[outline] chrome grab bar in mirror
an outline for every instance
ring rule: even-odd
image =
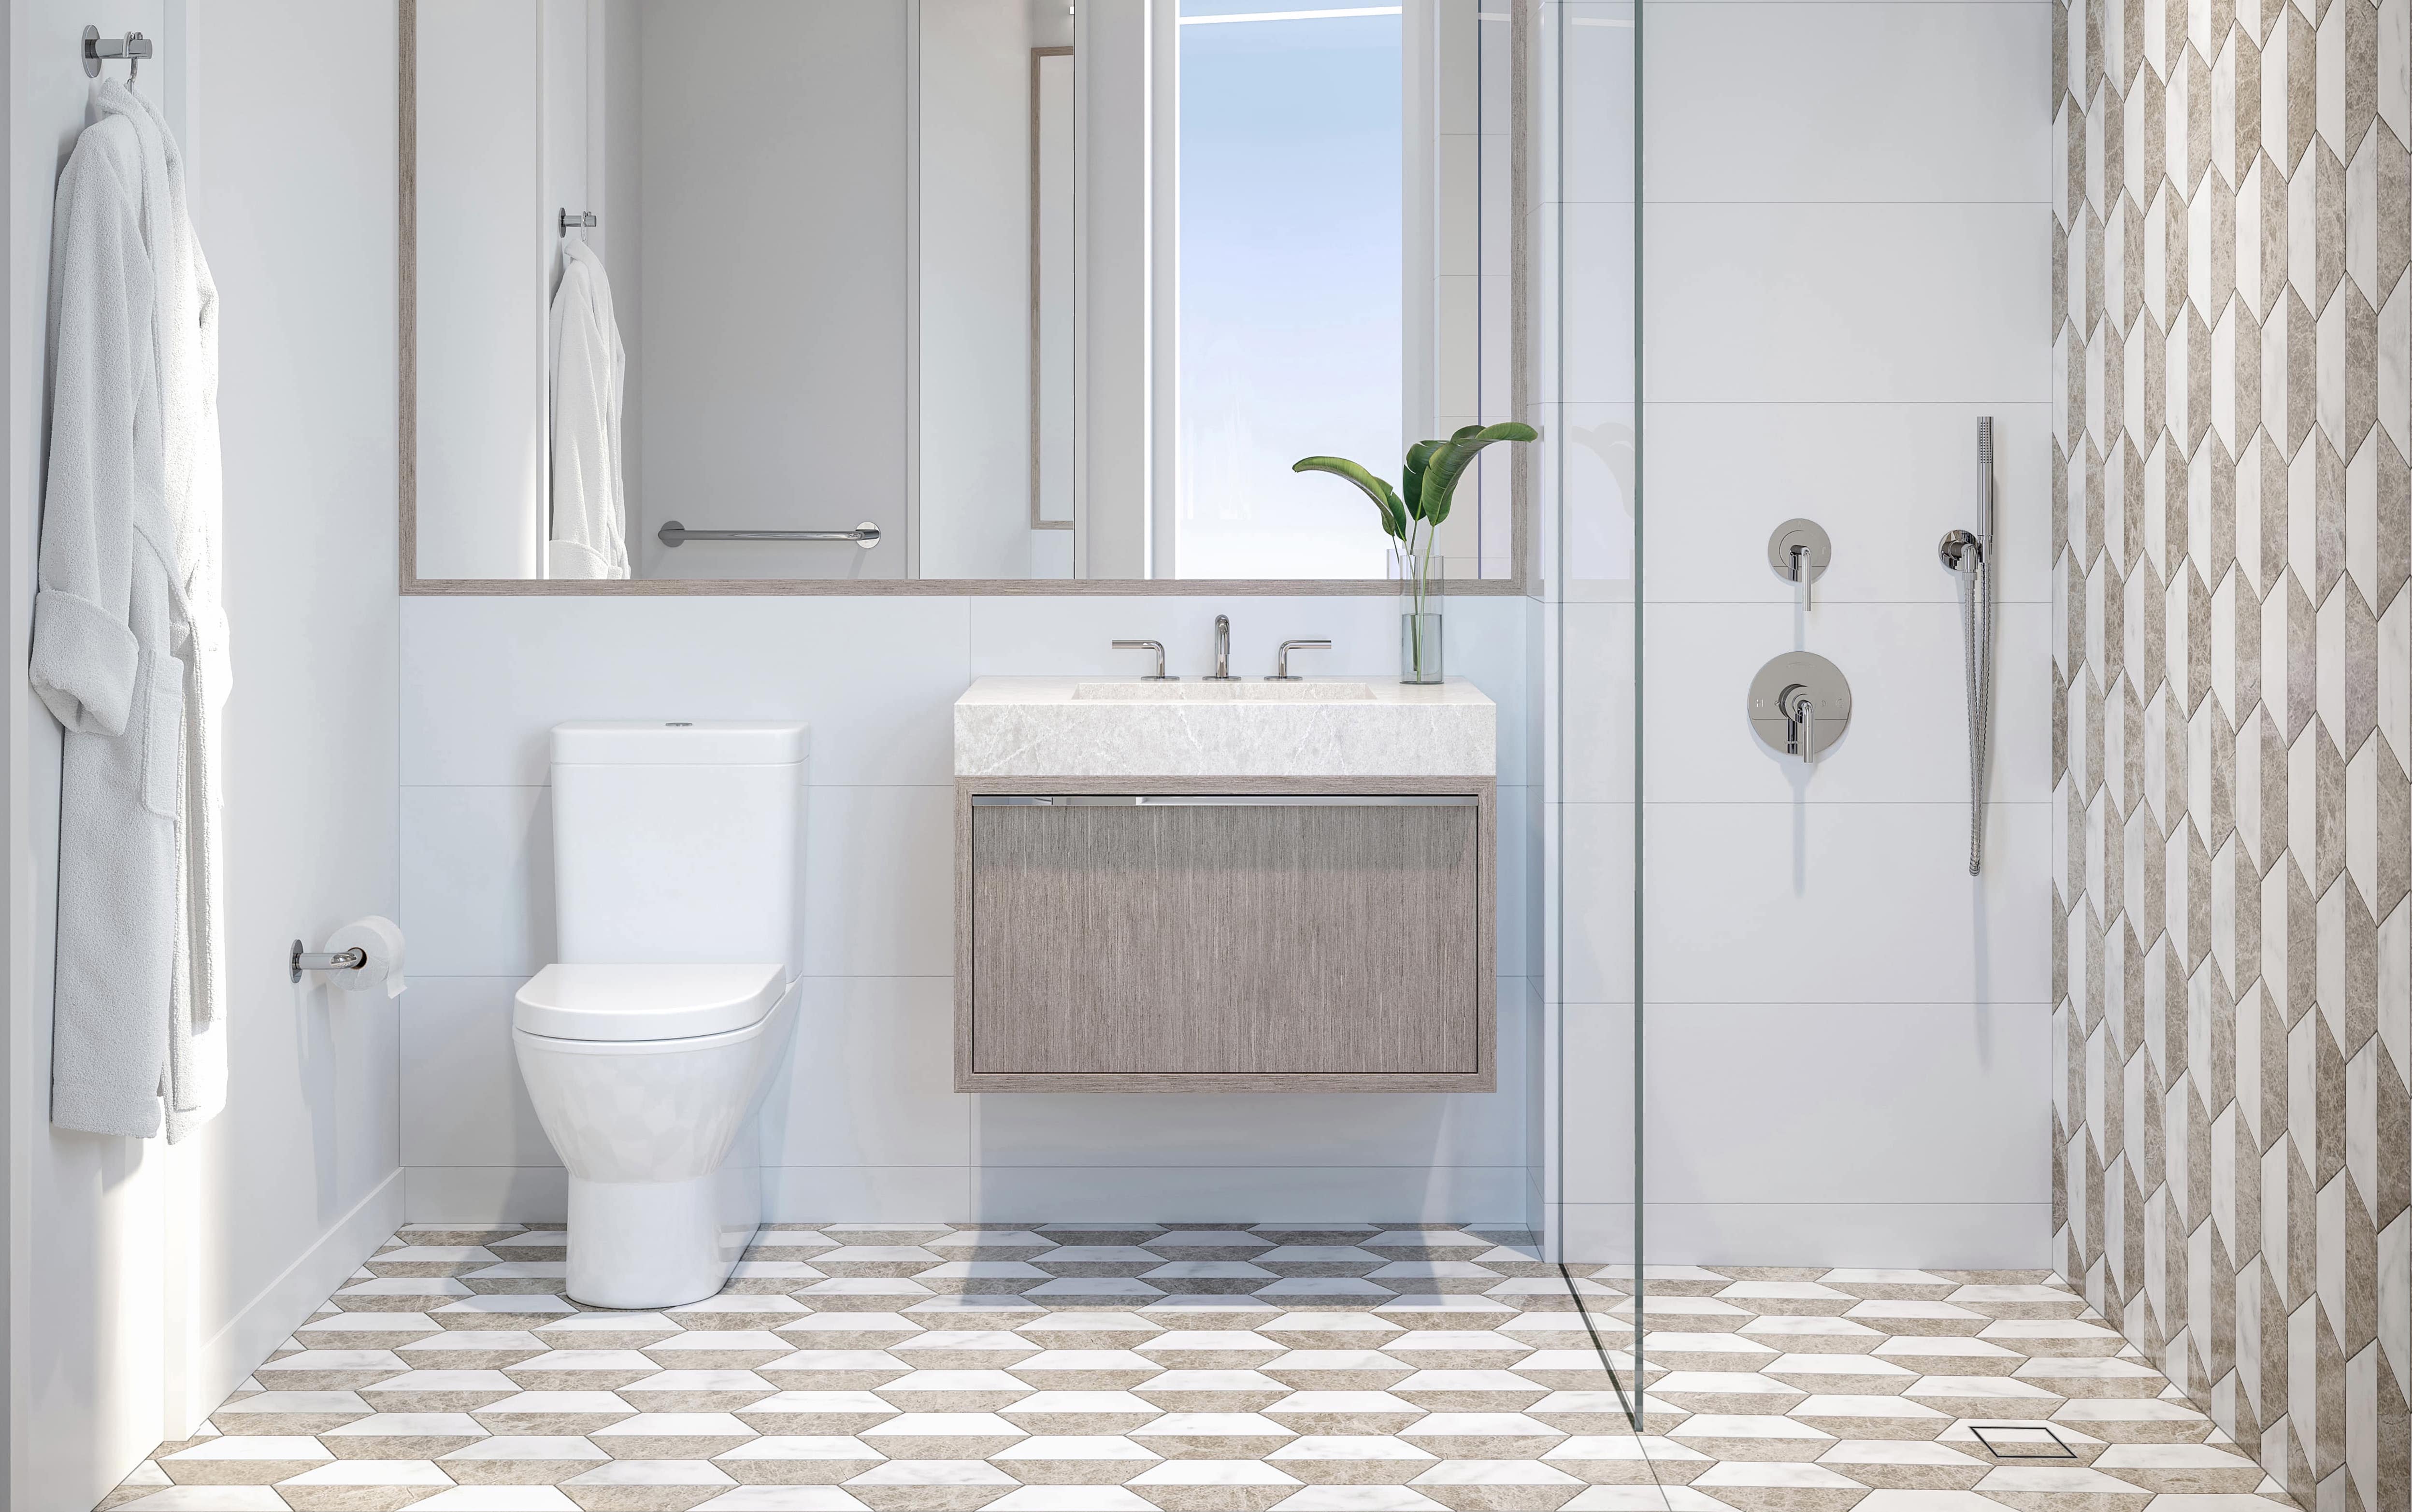
[[[785,530],[716,530],[690,529],[675,519],[663,524],[656,536],[667,547],[677,548],[690,540],[762,541],[825,541],[852,542],[868,551],[879,543],[883,533],[875,523],[865,521],[851,530],[796,531]]]
[[[1480,799],[1473,793],[1452,794],[1058,794],[1054,795],[976,794],[969,800],[973,807],[1458,807],[1479,806]]]

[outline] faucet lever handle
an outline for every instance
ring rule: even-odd
[[[1151,675],[1143,676],[1142,681],[1177,681],[1166,675],[1166,653],[1161,641],[1153,639],[1117,639],[1112,642],[1113,648],[1119,650],[1148,650],[1154,652],[1155,671]]]
[[[1813,764],[1816,761],[1816,706],[1808,689],[1796,684],[1785,690],[1778,697],[1778,707],[1787,723],[1787,755],[1797,755],[1804,764]]]
[[[1333,643],[1328,639],[1293,639],[1281,642],[1277,656],[1277,671],[1266,681],[1300,681],[1300,677],[1287,673],[1287,656],[1293,649],[1329,650]]]

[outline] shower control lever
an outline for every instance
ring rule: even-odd
[[[1775,656],[1759,670],[1750,686],[1746,714],[1763,743],[1786,758],[1814,764],[1843,736],[1851,718],[1852,697],[1848,683],[1837,666],[1813,653],[1794,652]]]
[[[1769,539],[1768,561],[1777,576],[1797,586],[1801,608],[1804,613],[1814,609],[1812,584],[1831,564],[1831,545],[1828,535],[1815,521],[1798,517],[1778,526]]]
[[[1804,688],[1795,685],[1785,690],[1778,697],[1778,705],[1786,714],[1787,722],[1787,753],[1798,755],[1803,762],[1814,762],[1816,744],[1815,702]]]

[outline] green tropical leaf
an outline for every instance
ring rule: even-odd
[[[1405,455],[1401,492],[1408,519],[1421,520],[1422,482],[1431,456],[1446,443],[1432,440],[1418,443],[1409,448]]]
[[[1375,477],[1360,464],[1343,458],[1316,456],[1302,459],[1292,465],[1294,474],[1313,471],[1328,473],[1346,479],[1367,494],[1380,511],[1386,535],[1403,540],[1407,536],[1407,509],[1398,494],[1388,482]]]
[[[1522,422],[1504,422],[1488,426],[1466,426],[1456,431],[1448,442],[1438,444],[1422,473],[1417,514],[1436,526],[1446,521],[1451,508],[1454,489],[1463,474],[1482,448],[1498,441],[1528,442],[1537,438],[1537,432]]]

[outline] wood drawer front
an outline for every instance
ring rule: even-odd
[[[1483,805],[1345,804],[1282,805],[974,806],[970,819],[970,1070],[982,1075],[1470,1075],[1487,1068],[1482,1048]]]

